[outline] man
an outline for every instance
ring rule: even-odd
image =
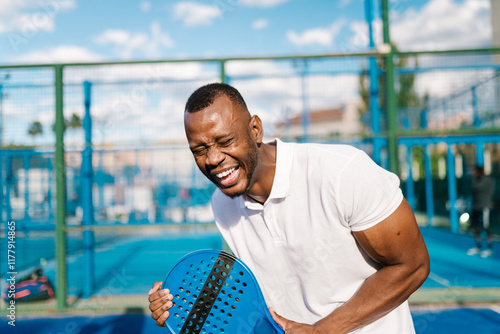
[[[480,254],[481,257],[485,258],[492,255],[492,236],[490,228],[490,223],[489,219],[490,215],[490,210],[492,206],[492,201],[495,185],[494,180],[489,177],[485,176],[484,168],[480,166],[475,166],[472,172],[472,183],[473,199],[471,217],[471,227],[476,239],[476,247],[469,249],[467,253],[469,255],[473,255]],[[483,230],[486,234],[487,248],[482,251],[482,236]]]
[[[185,130],[190,148],[200,171],[218,187],[213,196],[212,206],[217,226],[233,252],[248,265],[255,274],[274,319],[288,333],[346,333],[354,330],[358,333],[415,333],[406,299],[425,281],[429,271],[429,262],[427,250],[411,209],[401,194],[397,177],[377,166],[365,153],[350,146],[284,143],[278,140],[263,143],[263,126],[258,116],[251,116],[241,95],[233,87],[223,84],[210,84],[197,89],[187,101],[184,116]],[[158,325],[162,326],[168,317],[173,297],[168,289],[160,290],[161,282],[156,282],[149,293],[150,309]]]

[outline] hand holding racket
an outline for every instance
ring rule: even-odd
[[[159,304],[172,303],[165,324],[171,334],[187,333],[197,333],[258,334],[280,334],[285,333],[271,316],[255,277],[244,263],[232,255],[221,251],[209,250],[204,250],[191,253],[182,258],[169,272],[163,282],[162,289],[168,288],[170,293],[163,292],[154,303]]]

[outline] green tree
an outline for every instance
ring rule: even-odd
[[[76,113],[72,113],[71,117],[69,119],[65,119],[64,124],[64,131],[69,128],[72,129],[76,129],[84,127],[81,119]],[[55,133],[55,122],[52,126],[52,129]]]
[[[30,136],[35,139],[36,137],[43,134],[43,127],[40,121],[34,121],[34,122],[30,124],[27,131]]]
[[[74,129],[82,128],[83,124],[81,119],[77,114],[73,113],[71,116],[71,118],[65,122],[67,128]]]
[[[397,106],[399,109],[424,107],[429,96],[420,97],[415,89],[415,84],[416,74],[411,72],[398,74],[395,81],[396,100]],[[358,109],[358,113],[361,118],[369,111],[371,100],[370,102],[369,85],[370,85],[368,69],[363,68],[360,74],[358,82],[358,87],[359,93],[362,103]],[[385,111],[386,101],[385,74],[384,72],[378,76],[378,101],[376,101],[381,109]],[[405,68],[410,64],[410,60],[414,62],[414,67],[418,69],[418,59],[419,58],[405,55],[394,57],[394,64],[395,68]],[[385,67],[384,60],[381,58],[377,60],[377,67],[383,71]],[[398,50],[393,44],[393,48],[396,52]]]

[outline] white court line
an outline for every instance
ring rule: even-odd
[[[490,308],[493,311],[499,314],[500,314],[500,306],[498,305],[490,305],[489,309]]]
[[[446,280],[446,279],[439,276],[431,272],[430,273],[427,277],[434,281],[446,287],[450,287],[450,281]]]

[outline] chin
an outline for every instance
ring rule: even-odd
[[[240,196],[246,193],[246,187],[239,185],[241,184],[236,184],[236,185],[226,188],[218,186],[221,191],[226,195],[231,198],[235,198]]]
[[[228,191],[227,192],[228,188],[219,188],[224,194],[233,199],[242,195],[246,192],[244,191]]]

